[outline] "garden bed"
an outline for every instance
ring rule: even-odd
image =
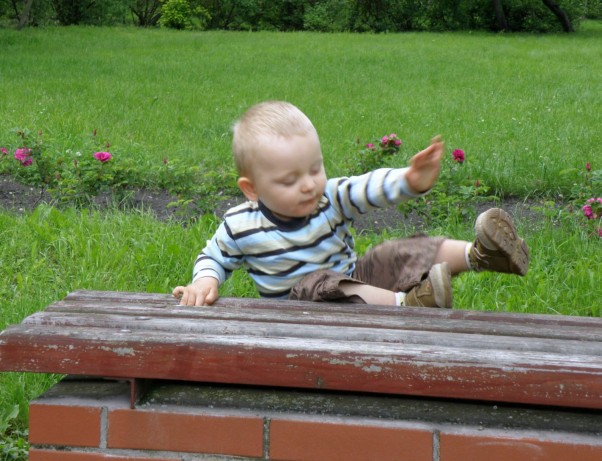
[[[178,198],[166,191],[160,190],[134,189],[123,208],[133,210],[146,210],[152,212],[159,220],[192,218],[195,214],[201,214],[205,212],[192,204],[184,211],[182,207],[170,205],[177,202]],[[52,202],[51,195],[39,188],[19,183],[9,176],[0,174],[0,209],[16,212],[25,212],[32,211],[38,204]],[[406,228],[426,231],[424,221],[416,212],[405,216],[396,206],[370,212],[355,221],[356,230],[370,230],[379,232],[385,229],[399,228],[401,221]],[[540,202],[533,200],[523,200],[515,198],[509,198],[498,202],[490,201],[476,202],[469,205],[475,208],[476,214],[492,207],[501,207],[519,219],[536,219],[541,217]],[[245,197],[225,197],[218,201],[216,208],[213,212],[218,216],[222,216],[227,209],[243,201]],[[101,209],[109,207],[115,203],[110,195],[106,193],[98,196],[94,203]]]

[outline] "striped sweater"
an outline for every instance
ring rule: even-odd
[[[195,261],[193,272],[193,281],[208,275],[217,279],[221,285],[235,269],[245,268],[255,283],[262,297],[287,297],[292,287],[306,275],[321,269],[327,269],[350,275],[354,270],[357,258],[354,249],[354,241],[350,228],[354,218],[373,209],[392,205],[416,196],[410,189],[405,179],[407,168],[397,169],[382,168],[360,176],[345,178],[334,178],[327,181],[325,191],[315,212],[308,217],[284,221],[276,217],[260,202],[246,202],[227,211],[221,224],[212,238]]]

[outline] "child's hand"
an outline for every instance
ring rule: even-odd
[[[212,277],[202,277],[186,287],[182,286],[175,287],[172,293],[173,296],[180,300],[180,305],[191,306],[196,306],[211,305],[218,299],[219,295],[218,291],[219,285],[218,280]]]
[[[413,156],[410,160],[410,167],[406,174],[406,180],[414,192],[421,193],[426,191],[432,188],[438,176],[440,169],[441,161],[444,151],[444,145],[439,135],[432,140],[430,146]]]

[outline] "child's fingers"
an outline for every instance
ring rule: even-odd
[[[219,296],[217,291],[211,290],[207,295],[204,300],[204,305],[211,305],[217,300]]]
[[[437,159],[440,155],[441,150],[440,145],[436,144],[431,144],[425,149],[416,154],[412,159],[412,163],[416,164],[418,166],[430,162],[434,159]]]

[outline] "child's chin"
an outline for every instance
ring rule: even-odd
[[[315,207],[309,211],[300,211],[296,213],[278,214],[277,215],[280,219],[287,220],[300,219],[309,217],[313,212],[315,208]]]

